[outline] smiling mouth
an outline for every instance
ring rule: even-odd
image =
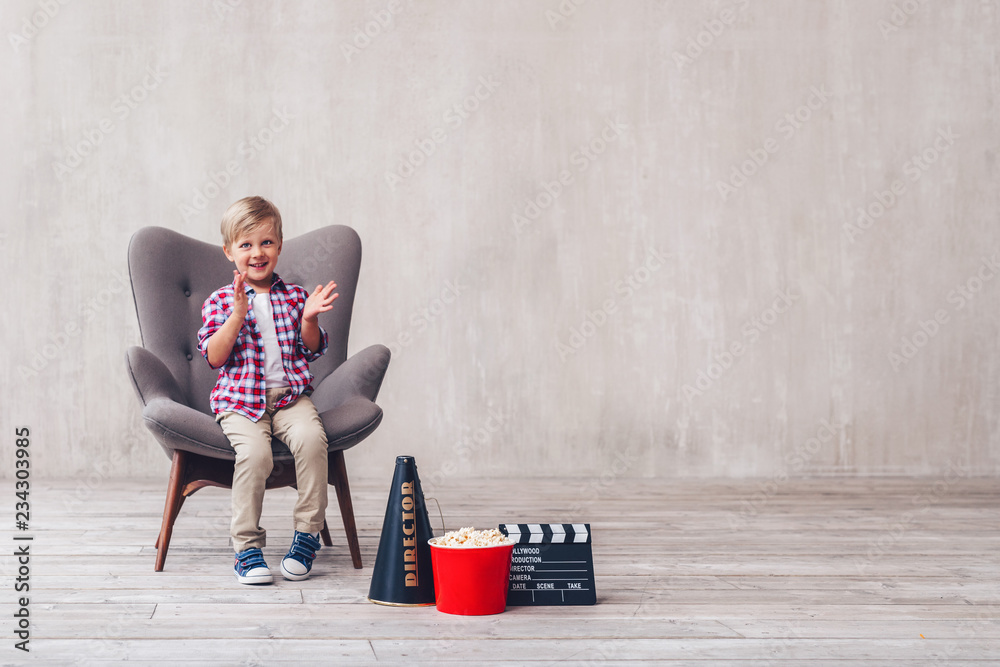
[[[267,262],[262,262],[260,263],[251,263],[247,265],[251,268],[257,269],[259,270],[264,268],[267,264]]]

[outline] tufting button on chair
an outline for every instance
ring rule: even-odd
[[[208,404],[217,377],[198,350],[197,332],[202,325],[201,306],[214,290],[232,281],[232,267],[220,248],[161,227],[145,227],[133,234],[128,251],[129,271],[143,346],[131,346],[126,353],[127,368],[142,409],[143,422],[172,461],[161,528],[156,543],[155,571],[162,571],[174,523],[186,498],[205,486],[231,488],[235,454]],[[345,226],[330,226],[284,241],[277,273],[286,281],[311,289],[335,279],[339,295],[332,310],[319,315],[319,322],[329,335],[329,350],[309,366],[314,376],[312,398],[325,427],[329,444],[329,484],[335,487],[354,568],[363,567],[343,451],[361,442],[378,427],[383,413],[375,401],[391,356],[387,347],[373,344],[347,359],[348,336],[361,259],[361,242],[355,230]],[[276,438],[272,443],[274,466],[265,488],[295,486],[294,461],[287,447]],[[321,534],[326,547],[332,544],[327,524]]]

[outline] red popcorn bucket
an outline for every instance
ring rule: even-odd
[[[506,607],[513,543],[493,546],[467,547],[442,546],[436,543],[440,538],[431,538],[428,542],[431,548],[431,557],[437,610],[446,613],[460,615],[490,615],[502,613]]]

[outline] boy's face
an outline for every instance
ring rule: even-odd
[[[235,239],[230,247],[222,246],[227,258],[235,263],[238,271],[246,274],[245,282],[258,291],[267,291],[270,287],[272,278],[281,249],[281,243],[274,231],[273,222],[269,221],[254,230]]]

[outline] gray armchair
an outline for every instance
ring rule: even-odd
[[[160,227],[146,227],[134,233],[129,246],[129,270],[143,347],[129,347],[126,357],[127,367],[142,408],[143,421],[172,461],[161,529],[156,544],[155,571],[162,571],[174,523],[186,498],[207,485],[231,488],[235,454],[209,407],[209,397],[217,376],[197,349],[197,332],[201,325],[201,306],[212,292],[232,280],[232,265],[226,260],[220,244],[211,245]],[[335,279],[339,295],[331,311],[319,314],[319,323],[329,333],[329,351],[309,366],[315,377],[313,399],[325,426],[329,443],[329,483],[335,487],[354,568],[362,567],[354,516],[343,452],[371,434],[382,420],[382,411],[375,402],[391,354],[385,346],[373,345],[347,359],[348,335],[361,258],[361,242],[353,228],[331,225],[284,242],[277,272],[288,282],[298,283],[309,290]],[[273,440],[274,468],[266,487],[295,486],[294,462],[285,444]],[[321,535],[326,546],[332,545],[327,525]]]

